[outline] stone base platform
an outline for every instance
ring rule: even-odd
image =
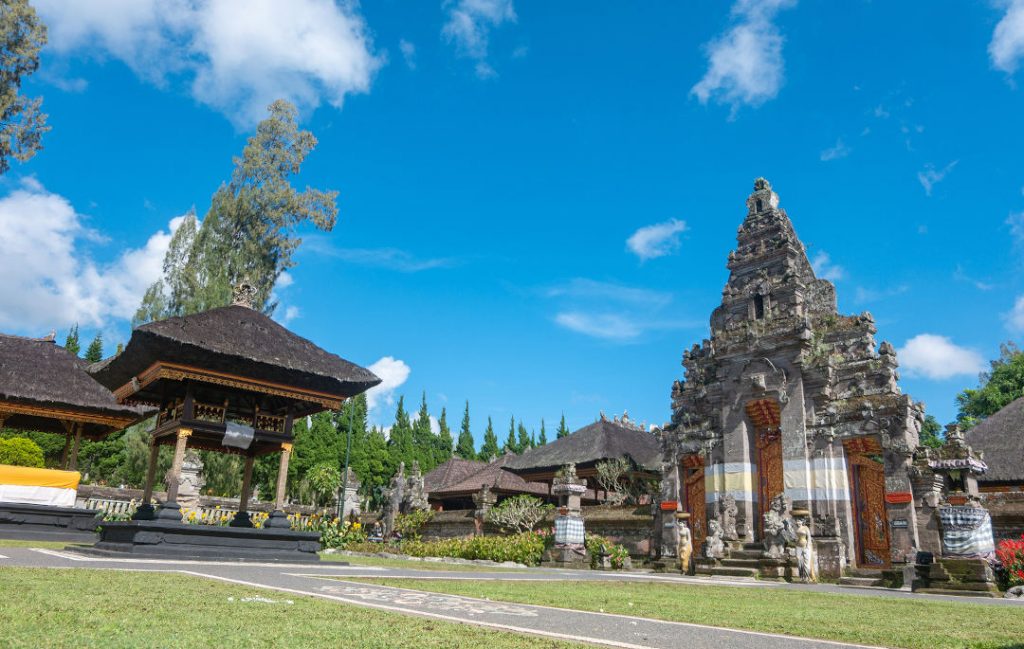
[[[92,542],[96,539],[95,530],[102,520],[97,511],[83,508],[61,507],[15,503],[0,503],[0,538],[47,541]]]
[[[590,565],[589,556],[585,550],[576,550],[572,548],[553,548],[546,551],[542,556],[541,565],[545,567],[580,569],[589,569]]]
[[[988,563],[981,559],[938,558],[931,564],[916,566],[919,579],[914,582],[914,592],[931,594],[989,597],[1000,597],[1001,595],[995,583],[994,575]]]
[[[152,558],[163,559],[311,563],[319,561],[320,535],[314,532],[296,532],[286,529],[260,529],[183,524],[179,522],[159,520],[138,520],[134,521],[105,523],[101,528],[100,539],[93,547],[71,547],[67,549],[92,556]]]

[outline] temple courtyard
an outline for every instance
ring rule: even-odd
[[[329,554],[318,564],[253,564],[87,557],[66,552],[62,543],[2,541],[0,547],[0,592],[20,594],[17,599],[5,598],[0,614],[5,647],[193,647],[200,637],[219,646],[462,647],[759,647],[883,646],[888,647],[1024,647],[1024,605],[1013,600],[923,595],[891,590],[631,572],[492,568]]]

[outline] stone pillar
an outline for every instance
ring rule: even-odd
[[[176,444],[171,468],[166,475],[167,491],[167,501],[157,510],[156,519],[172,522],[181,522],[180,506],[177,501],[181,472],[187,446],[187,439],[192,435],[192,430],[187,428],[180,428],[177,432]]]
[[[919,545],[915,505],[909,471],[912,460],[912,454],[908,449],[899,446],[883,450],[883,460],[885,464],[886,486],[886,514],[889,526],[890,538],[890,558],[893,564],[901,564],[909,561],[914,563]]]
[[[74,440],[69,463],[69,470],[73,471],[77,470],[78,455],[80,446],[81,437],[84,426],[84,424],[80,423],[75,426]]]
[[[246,457],[245,461],[242,485],[239,504],[239,510],[229,525],[233,527],[244,527],[249,528],[253,527],[248,511],[248,507],[251,494],[251,482],[254,463],[254,457],[250,455]]]
[[[185,454],[180,474],[177,501],[180,505],[190,508],[198,506],[202,488],[204,484],[204,480],[202,476],[203,465],[200,457],[196,451],[189,449]]]
[[[544,555],[546,563],[564,567],[582,567],[586,565],[585,532],[584,523],[581,513],[581,497],[586,491],[586,481],[577,477],[574,465],[569,464],[553,480],[552,492],[559,498],[558,515],[555,520],[554,547]]]
[[[155,516],[155,510],[151,502],[156,473],[159,454],[159,447],[155,442],[155,438],[150,435],[149,446],[149,456],[142,500],[136,511],[132,516],[133,520],[152,520]]]
[[[289,462],[293,444],[289,442],[281,443],[281,455],[275,495],[275,504],[274,509],[267,520],[264,524],[264,528],[270,528],[287,529],[291,527],[290,523],[284,510],[286,493],[287,479]]]
[[[497,496],[491,492],[489,486],[484,485],[481,490],[473,494],[472,498],[476,508],[474,515],[474,535],[481,536],[484,534],[484,527],[487,511],[497,503]]]

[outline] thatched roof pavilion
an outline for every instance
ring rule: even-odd
[[[596,465],[602,461],[623,458],[628,459],[639,473],[657,474],[660,470],[661,452],[660,442],[656,436],[629,422],[628,418],[608,420],[603,414],[599,420],[549,444],[531,449],[509,461],[505,468],[530,481],[550,482],[557,471],[568,464],[575,464],[578,477],[591,477],[596,475]]]
[[[966,439],[972,448],[985,454],[983,458],[988,467],[987,472],[978,477],[979,488],[984,491],[1010,487],[1024,487],[1024,397],[1020,397],[966,432]]]
[[[86,371],[87,363],[56,344],[52,335],[44,338],[31,338],[0,334],[0,426],[23,430],[45,432],[65,435],[69,442],[74,438],[75,444],[71,457],[67,458],[67,444],[65,448],[65,459],[71,468],[75,468],[78,446],[81,438],[96,440],[101,439],[134,423],[151,413],[153,409],[121,404],[108,389],[99,383]]]
[[[508,453],[489,463],[462,460],[458,465],[450,465],[449,479],[446,484],[435,485],[433,489],[427,489],[427,475],[424,480],[430,503],[443,509],[457,509],[471,506],[472,496],[486,487],[499,498],[524,494],[545,498],[550,495],[548,485],[536,482],[528,482],[519,476],[506,470],[506,465],[518,456]],[[451,479],[453,474],[465,472],[461,479]]]
[[[290,331],[251,306],[252,287],[244,284],[236,287],[235,304],[195,314],[153,322],[136,328],[123,352],[90,368],[93,377],[113,391],[120,403],[155,405],[160,411],[152,436],[152,449],[144,499],[148,508],[159,445],[175,445],[175,455],[168,483],[168,498],[157,518],[172,520],[177,516],[177,483],[186,447],[243,455],[246,459],[238,526],[249,526],[247,510],[254,457],[281,452],[275,510],[268,524],[287,526],[283,511],[287,467],[293,441],[293,419],[340,406],[345,399],[360,394],[381,381],[372,372],[326,351]],[[150,517],[152,510],[140,507],[140,517]]]

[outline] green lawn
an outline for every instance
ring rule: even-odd
[[[65,541],[38,541],[10,539],[0,539],[0,547],[29,547],[55,549],[62,549],[74,543]]]
[[[438,562],[422,561],[394,558],[388,558],[365,556],[351,556],[331,553],[333,554],[321,554],[321,560],[326,561],[337,561],[348,562],[355,566],[362,566],[396,568],[433,571],[518,572],[524,570],[520,568],[496,567],[466,565]]]
[[[229,584],[187,575],[80,569],[0,568],[0,625],[3,647],[20,648],[101,647],[105,649],[148,647],[239,647],[422,648],[477,647],[491,649],[539,648],[566,649],[580,645],[356,607],[327,600]],[[278,603],[242,602],[243,597],[270,598]]]
[[[496,600],[552,606],[777,633],[848,642],[917,649],[1024,648],[1024,606],[987,606],[974,603],[943,602],[887,597],[804,592],[794,589],[737,587],[635,582],[582,582],[466,581],[379,579],[359,579],[376,584]]]

